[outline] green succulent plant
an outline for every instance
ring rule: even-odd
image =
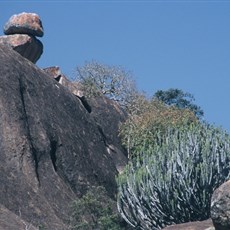
[[[147,145],[134,160],[130,161],[123,173],[117,179],[119,190],[117,203],[119,212],[122,216],[129,224],[137,229],[150,229],[157,230],[169,225],[193,221],[204,220],[210,218],[210,204],[213,191],[230,177],[230,136],[223,130],[210,125],[194,123],[193,124],[170,129],[164,134],[164,138],[161,144],[148,149]]]

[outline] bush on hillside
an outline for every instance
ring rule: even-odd
[[[128,151],[130,158],[136,157],[144,149],[149,149],[153,148],[161,143],[163,137],[169,127],[176,128],[193,123],[198,123],[197,119],[193,112],[187,109],[180,109],[176,107],[172,106],[168,107],[163,103],[157,100],[147,101],[149,100],[142,100],[140,108],[138,113],[132,113],[121,127],[120,130],[120,135],[124,146]]]
[[[71,219],[72,227],[73,230],[90,230],[95,229],[106,230],[110,229],[111,230],[123,230],[122,223],[124,226],[124,222],[122,222],[122,219],[118,214],[116,210],[116,202],[109,198],[104,187],[98,187],[91,187],[89,190],[82,198],[75,200],[72,206],[73,212]]]

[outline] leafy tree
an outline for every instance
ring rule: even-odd
[[[199,118],[201,118],[204,114],[203,110],[200,107],[193,103],[195,100],[192,94],[181,91],[183,90],[175,89],[168,89],[170,90],[162,91],[164,90],[159,90],[154,94],[153,99],[155,99],[159,100],[163,102],[167,105],[171,106],[175,106],[179,108],[180,109],[188,109],[194,112],[195,115]]]
[[[119,211],[124,219],[131,225],[137,229],[148,229],[155,230],[160,229],[168,225],[208,219],[210,216],[210,204],[213,191],[230,177],[230,136],[224,131],[215,127],[198,123],[187,126],[182,126],[177,129],[169,129],[165,134],[163,143],[152,148],[144,149],[135,160],[130,161],[122,175],[118,177],[119,190],[118,199],[118,205]]]
[[[105,187],[92,187],[83,197],[74,201],[72,208],[73,208],[73,212],[71,220],[72,224],[72,229],[77,230],[89,230],[93,229],[108,230],[108,229],[115,230],[119,230],[126,229],[122,227],[122,220],[118,214],[116,210],[116,202],[109,198],[104,188]]]
[[[118,66],[112,66],[99,63],[95,61],[87,62],[83,67],[77,67],[76,75],[76,79],[81,85],[81,89],[86,94],[84,95],[90,97],[100,95],[104,95],[111,99],[116,101],[122,106],[127,106],[135,95],[137,94],[137,90],[133,79],[131,73],[127,71],[123,68]]]
[[[160,101],[154,100],[148,101],[147,99],[143,99],[139,105],[139,110],[135,109],[136,113],[131,113],[127,120],[123,123],[120,129],[120,135],[122,139],[122,142],[128,151],[130,158],[136,157],[143,149],[148,149],[153,148],[157,145],[161,144],[162,139],[169,127],[177,129],[179,127],[184,125],[188,125],[192,123],[197,123],[198,121],[193,112],[187,109],[179,109],[173,106],[169,107]]]

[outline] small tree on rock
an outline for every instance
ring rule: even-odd
[[[110,198],[108,196],[104,187],[98,187],[91,187],[85,195],[81,198],[74,201],[72,206],[73,212],[71,219],[72,229],[75,230],[91,230],[95,229],[106,230],[110,229],[111,230],[123,230],[128,228],[121,226],[126,224],[122,219],[117,212],[116,207],[116,202]]]
[[[137,94],[137,90],[133,79],[131,73],[127,71],[123,68],[118,66],[112,66],[99,63],[95,61],[87,62],[83,67],[77,67],[76,75],[76,79],[81,85],[81,90],[83,90],[86,96],[90,97],[100,95],[104,95],[111,99],[116,101],[122,106],[127,106],[133,98]]]

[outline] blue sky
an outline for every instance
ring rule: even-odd
[[[44,36],[40,39],[44,46],[44,52],[37,64],[39,67],[60,66],[63,73],[73,78],[76,66],[82,65],[87,61],[96,60],[105,64],[122,66],[126,69],[131,71],[139,89],[145,91],[150,95],[160,89],[179,88],[194,95],[196,102],[205,111],[205,119],[209,122],[221,126],[230,132],[230,108],[229,104],[230,94],[230,1],[172,1],[96,1],[20,1],[0,1],[0,24],[2,28],[11,15],[23,12],[33,12],[39,14],[44,28]]]

